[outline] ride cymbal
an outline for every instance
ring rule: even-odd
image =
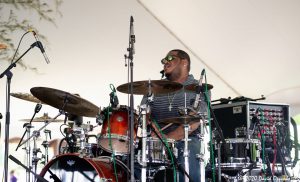
[[[140,95],[144,95],[148,94],[150,88],[152,93],[155,94],[163,94],[173,92],[178,90],[182,88],[183,87],[182,84],[165,80],[150,80],[150,86],[149,84],[149,80],[145,81],[139,81],[133,82],[133,94]],[[130,83],[125,83],[127,84],[123,84],[117,87],[117,90],[120,92],[130,94]]]
[[[100,111],[99,107],[88,101],[80,97],[64,91],[58,90],[53,88],[41,87],[34,87],[30,89],[30,90],[32,94],[43,102],[58,109],[65,111],[75,115],[81,116],[92,117],[96,117],[97,113],[101,112]]]
[[[19,92],[17,93],[11,93],[10,95],[17,98],[28,101],[36,103],[42,103],[42,101],[41,101],[35,97],[31,94],[27,93],[23,93]]]

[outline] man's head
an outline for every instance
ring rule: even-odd
[[[162,61],[162,64],[164,64],[164,71],[167,78],[172,81],[184,76],[188,75],[188,74],[190,70],[190,58],[188,54],[184,51],[177,49],[173,49],[175,50],[171,50]]]

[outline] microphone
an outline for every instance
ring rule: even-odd
[[[118,98],[116,94],[116,90],[114,88],[113,90],[110,94],[110,101],[112,108],[117,108],[117,107],[119,104]]]
[[[197,109],[200,99],[201,94],[202,82],[205,72],[205,69],[203,69],[201,73],[200,79],[199,80],[199,84],[196,90],[196,96],[195,101],[193,107],[195,109]]]
[[[164,70],[161,70],[160,72],[161,76],[162,74],[161,79],[165,76],[165,74]]]
[[[135,50],[134,45],[135,41],[134,28],[133,24],[134,20],[132,16],[130,18],[130,40],[132,47],[131,46],[132,50],[132,54],[135,54]]]
[[[36,40],[37,45],[41,51],[47,64],[51,63],[50,62],[48,57],[41,42],[40,41],[35,31],[33,30],[29,30],[29,32],[32,32]]]

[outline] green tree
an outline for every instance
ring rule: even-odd
[[[63,0],[55,0],[51,1],[43,0],[45,1],[39,0],[0,0],[0,10],[1,14],[0,19],[0,44],[7,46],[7,48],[0,50],[0,61],[11,61],[13,53],[17,50],[17,46],[11,37],[16,32],[21,32],[20,36],[21,35],[26,32],[31,28],[36,29],[32,24],[31,20],[26,19],[26,17],[17,16],[17,14],[22,13],[22,11],[29,11],[39,17],[39,20],[42,21],[48,22],[56,26],[55,19],[57,15],[62,16],[62,14],[59,10],[60,5],[61,5]],[[39,33],[40,37],[42,41],[47,43],[47,40],[45,36]],[[31,68],[25,65],[20,61],[19,65],[26,69],[27,68],[34,69],[36,68]]]

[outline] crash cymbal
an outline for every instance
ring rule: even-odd
[[[58,109],[63,110],[72,114],[80,116],[92,117],[96,117],[97,113],[101,112],[100,111],[99,107],[98,107],[92,103],[80,97],[67,92],[51,88],[43,87],[34,87],[30,89],[30,90],[33,95],[43,102]],[[66,102],[65,104],[63,103]]]
[[[151,90],[153,94],[163,94],[173,92],[178,90],[182,88],[183,87],[180,83],[168,81],[166,80],[150,80],[151,84]],[[133,82],[133,94],[140,95],[144,95],[148,94],[148,90],[149,80],[145,81],[139,81]],[[127,84],[123,84],[117,87],[117,90],[120,92],[129,94],[130,93],[129,89],[130,83],[125,83]]]
[[[32,122],[43,122],[52,120],[54,118],[49,117],[47,113],[44,113],[44,115],[40,117],[37,117],[32,120]],[[31,119],[22,119],[19,121],[30,122]],[[57,119],[52,122],[61,122],[65,121],[61,119]]]
[[[196,92],[198,90],[199,86],[199,84],[192,84],[184,86],[184,89],[189,91]],[[206,89],[206,84],[202,84],[202,86],[200,86],[200,91],[205,91]],[[209,84],[207,84],[207,90],[209,90],[213,88],[213,85]]]
[[[179,116],[181,117],[177,117],[167,118],[162,120],[158,123],[162,123],[169,124],[167,123],[182,124],[188,124],[192,122],[198,122],[201,118],[202,117],[188,116]]]
[[[11,93],[10,95],[17,98],[28,101],[36,103],[42,103],[42,102],[31,94],[27,93],[23,93],[19,92],[20,93]]]

